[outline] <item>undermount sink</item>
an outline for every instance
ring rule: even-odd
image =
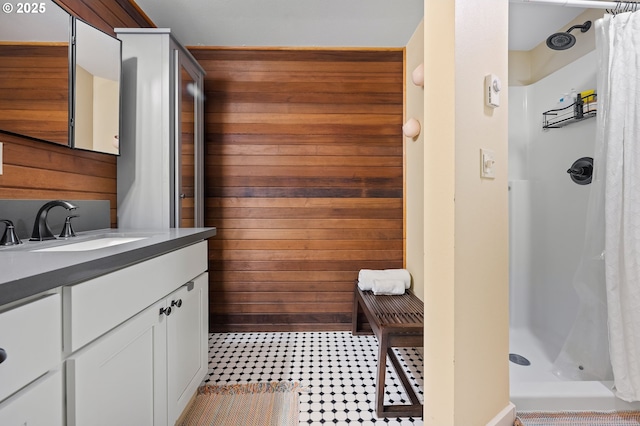
[[[41,249],[31,250],[33,252],[62,252],[85,251],[95,250],[141,240],[148,237],[131,237],[109,236],[105,236],[99,238],[61,245]]]

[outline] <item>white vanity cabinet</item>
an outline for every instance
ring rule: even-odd
[[[66,362],[67,382],[67,425],[167,425],[166,421],[160,421],[163,417],[162,412],[155,409],[155,399],[161,400],[166,388],[166,380],[162,381],[162,370],[164,363],[162,356],[166,341],[165,327],[158,312],[164,302],[154,305],[125,323],[113,331],[69,357]]]
[[[204,219],[203,170],[204,106],[203,83],[204,71],[190,53],[174,38],[169,29],[155,28],[116,28],[115,32],[122,43],[123,76],[122,81],[123,90],[120,153],[118,160],[118,226],[133,229],[147,228],[192,227],[203,226]]]
[[[63,288],[65,347],[71,351],[66,360],[67,421],[68,426],[97,425],[173,425],[207,373],[207,307],[208,301],[207,242],[200,242],[81,284]]]
[[[0,404],[0,425],[7,426],[63,426],[63,386],[62,373],[59,371],[51,371]]]
[[[62,406],[63,408],[62,383],[60,370],[61,358],[61,306],[59,294],[50,294],[8,308],[0,308],[0,374],[0,425],[39,425],[46,426],[63,424]]]
[[[208,274],[205,273],[180,288],[168,298],[167,304],[172,310],[166,321],[167,329],[167,366],[168,412],[169,424],[173,425],[188,404],[207,372],[208,366]]]
[[[173,425],[197,389],[207,371],[207,326],[206,322],[208,274],[204,273],[106,335],[71,356],[67,361],[68,425]]]

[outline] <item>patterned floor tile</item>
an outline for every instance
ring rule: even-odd
[[[295,333],[211,333],[209,339],[209,370],[203,384],[221,384],[278,381],[298,381],[310,391],[300,396],[300,426],[341,425],[423,425],[422,418],[392,418],[380,419],[375,416],[375,383],[377,350],[377,342],[374,336],[353,336],[348,332],[299,332]],[[413,378],[412,385],[419,399],[423,401],[423,361],[419,352],[414,348],[400,348],[395,350],[405,371]],[[385,404],[409,404],[409,400],[393,368],[387,363],[387,377],[385,389]]]

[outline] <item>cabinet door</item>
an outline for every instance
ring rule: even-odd
[[[149,425],[166,425],[166,358],[164,349],[166,344],[166,320],[158,313],[164,305],[164,301],[155,304],[104,336],[77,352],[67,360],[67,417],[69,426],[130,425],[140,426]]]
[[[62,374],[59,370],[47,374],[39,379],[4,402],[0,403],[0,425],[7,426],[63,426],[63,419]]]
[[[203,226],[203,147],[203,124],[202,73],[198,66],[186,57],[184,52],[180,49],[176,49],[174,61],[176,65],[175,73],[176,79],[175,107],[176,121],[175,147],[176,151],[176,161],[174,166],[177,170],[175,175],[177,192],[176,209],[175,213],[177,227],[193,227]]]
[[[167,305],[173,305],[171,313],[167,321],[168,396],[169,400],[168,408],[169,424],[173,424],[182,412],[202,381],[207,371],[208,356],[208,296],[208,274],[204,273],[196,279],[174,292],[167,301]]]

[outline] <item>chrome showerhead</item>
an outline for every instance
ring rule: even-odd
[[[569,33],[575,29],[579,28],[583,33],[587,32],[590,28],[592,24],[592,21],[587,21],[582,25],[575,25],[570,28],[565,32],[560,32],[553,34],[547,38],[546,43],[548,47],[554,50],[565,50],[571,48],[576,42],[576,37]]]

